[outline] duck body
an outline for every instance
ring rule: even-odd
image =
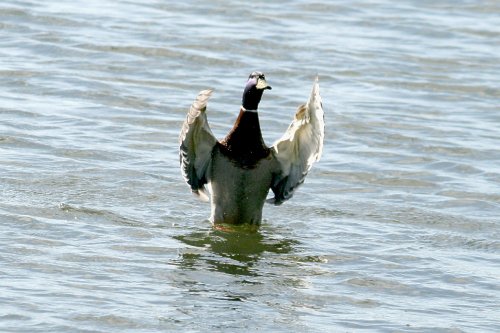
[[[208,185],[211,196],[211,222],[216,223],[241,224],[246,223],[257,225],[261,222],[264,203],[272,183],[273,177],[273,170],[278,170],[275,160],[270,152],[265,157],[249,162],[235,159],[229,155],[225,147],[218,143],[213,150],[212,160],[208,174]]]
[[[298,126],[296,122],[305,120],[294,120],[285,134],[283,143],[279,146],[281,140],[271,147],[267,147],[262,137],[257,109],[264,90],[270,89],[262,73],[254,72],[250,76],[244,91],[239,115],[232,129],[226,137],[220,141],[216,140],[211,131],[205,114],[206,104],[212,92],[211,90],[202,91],[191,107],[180,135],[180,160],[182,173],[186,181],[191,187],[193,193],[206,201],[210,198],[211,204],[211,221],[216,224],[248,224],[257,225],[261,224],[263,207],[270,188],[275,194],[275,198],[270,201],[275,204],[280,204],[291,197],[296,187],[302,183],[313,159],[317,159],[322,147],[322,108],[320,124],[313,126],[319,128],[319,133],[307,133],[303,135],[296,133],[298,128],[304,130],[304,126]],[[312,143],[314,154],[306,150],[311,144],[307,142],[299,143],[300,139],[310,139],[311,135],[317,138],[318,143]],[[296,171],[294,165],[302,164]],[[302,149],[304,156],[299,156]],[[208,193],[205,187],[205,183],[208,187]],[[308,113],[302,110],[302,114]]]
[[[248,223],[256,226],[261,222],[264,203],[272,183],[274,173],[278,172],[279,168],[271,150],[265,144],[262,138],[258,114],[256,111],[248,111],[242,107],[233,128],[225,138],[216,144],[212,153],[212,159],[208,174],[208,181],[212,204],[211,219],[214,223],[222,223],[235,224]]]

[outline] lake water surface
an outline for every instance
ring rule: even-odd
[[[64,1],[4,0],[0,6],[0,332],[382,332],[499,332],[500,328],[500,5],[499,1],[180,1]],[[265,206],[263,226],[256,233],[215,231],[208,220],[210,206],[195,199],[181,178],[178,162],[178,135],[187,110],[200,89],[215,88],[207,113],[215,135],[222,138],[235,121],[245,80],[252,70],[263,71],[274,90],[266,92],[259,110],[265,141],[270,144],[284,133],[298,105],[307,100],[314,78],[319,73],[326,123],[325,152],[293,199],[278,207]]]

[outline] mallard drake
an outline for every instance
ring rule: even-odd
[[[272,89],[267,83],[264,73],[254,71],[249,77],[243,92],[242,103],[236,122],[227,136],[219,142],[214,136],[207,121],[206,107],[213,90],[204,90],[200,92],[190,108],[179,137],[180,151],[180,163],[183,177],[190,186],[193,193],[204,201],[211,201],[211,219],[212,223],[261,225],[263,207],[270,188],[275,197],[266,201],[278,205],[291,198],[298,186],[302,184],[313,163],[319,160],[322,153],[324,133],[324,116],[317,77],[314,83],[310,96],[306,104],[299,106],[294,118],[284,135],[272,147],[267,147],[262,137],[258,113],[258,106],[264,91]],[[204,185],[208,185],[208,192]]]

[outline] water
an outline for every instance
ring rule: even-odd
[[[0,280],[0,332],[232,332],[236,331],[291,332],[499,332],[500,138],[500,6],[497,1],[345,1],[327,2],[291,1],[185,1],[179,4],[162,1],[3,1],[0,7]],[[294,198],[280,207],[265,206],[263,226],[257,233],[215,231],[208,222],[209,206],[194,199],[181,179],[177,154],[177,137],[187,109],[200,89],[216,88],[208,110],[212,130],[220,138],[230,129],[237,114],[245,78],[254,70],[264,71],[273,90],[266,93],[261,104],[261,126],[268,145],[280,137],[290,122],[296,107],[307,99],[315,74],[319,74],[327,125],[324,154]]]

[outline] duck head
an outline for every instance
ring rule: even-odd
[[[249,77],[244,90],[242,100],[242,105],[245,110],[257,110],[260,101],[264,90],[269,89],[273,89],[267,84],[264,73],[258,72],[252,72]]]

